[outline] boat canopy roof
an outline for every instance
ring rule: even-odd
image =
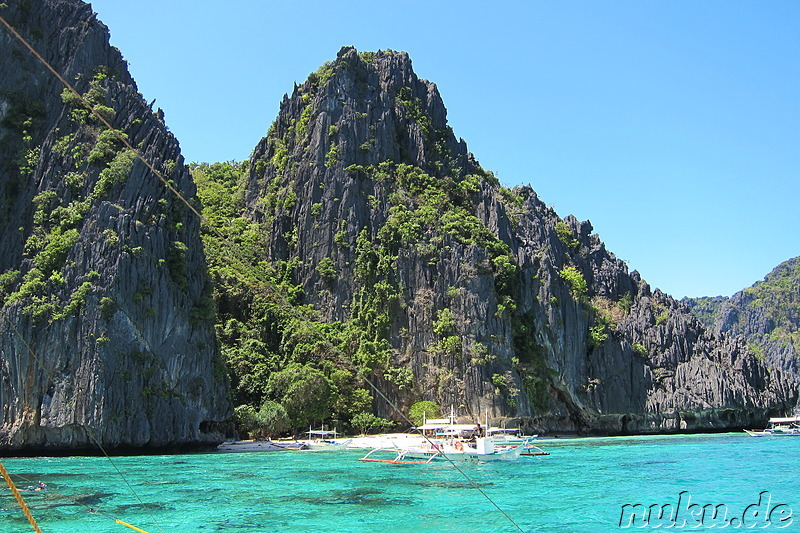
[[[458,432],[459,431],[472,431],[477,429],[477,425],[473,424],[450,424],[449,421],[445,424],[441,424],[431,423],[433,421],[429,420],[426,424],[417,427],[414,429],[421,430],[437,430]]]
[[[324,436],[333,434],[337,434],[335,430],[311,430],[304,433],[311,435],[320,435]]]
[[[438,426],[449,425],[452,423],[451,419],[446,418],[444,419],[427,419],[425,425],[434,425]]]
[[[490,434],[497,433],[517,433],[521,430],[518,428],[506,428],[492,427],[488,429],[488,433]]]
[[[793,416],[795,417],[769,418],[769,423],[773,424],[790,423],[800,423],[800,416]]]

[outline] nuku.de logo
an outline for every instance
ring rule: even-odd
[[[678,503],[654,504],[647,506],[643,504],[628,504],[622,505],[619,523],[619,528],[685,528],[689,529],[703,527],[757,529],[770,527],[785,528],[793,523],[792,510],[786,503],[772,504],[772,495],[767,491],[760,492],[758,502],[747,506],[739,513],[724,504],[704,504],[692,503],[692,498],[688,491],[683,491],[678,494]]]

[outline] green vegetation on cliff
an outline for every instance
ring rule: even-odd
[[[234,403],[240,416],[241,429],[278,435],[284,429],[300,430],[308,425],[330,420],[350,425],[357,415],[371,412],[372,394],[341,354],[351,353],[356,367],[369,368],[382,365],[384,347],[357,341],[370,336],[366,330],[373,323],[323,323],[316,315],[313,309],[302,304],[302,289],[291,281],[298,261],[278,261],[272,266],[265,257],[264,228],[244,215],[243,190],[249,168],[247,163],[196,164],[192,169],[202,204],[204,217],[211,227],[206,227],[203,236],[210,274],[214,282],[217,311],[216,326],[222,352],[230,372]],[[256,416],[252,413],[274,413],[276,404],[285,411],[285,419],[273,416]]]
[[[135,157],[131,150],[123,150],[118,137],[127,138],[127,134],[121,131],[111,130],[89,112],[80,98],[70,90],[64,88],[60,98],[68,111],[73,132],[62,135],[56,141],[52,151],[62,166],[71,171],[61,173],[63,177],[39,192],[32,199],[34,209],[31,226],[20,228],[27,236],[24,246],[25,256],[31,259],[31,268],[19,279],[22,283],[12,292],[10,282],[0,294],[4,299],[1,303],[7,306],[22,301],[25,313],[31,315],[38,324],[64,319],[78,313],[92,288],[89,280],[75,285],[70,292],[63,272],[71,249],[79,242],[83,224],[94,202],[104,199],[115,185],[124,182],[130,173]],[[43,111],[26,99],[12,98],[17,107],[16,112],[4,121],[20,130],[26,153],[22,158],[19,173],[27,177],[36,169],[40,158],[40,146],[30,146]],[[105,104],[111,104],[108,85],[115,81],[104,67],[98,67],[82,97],[94,110],[108,121],[112,121],[117,111]],[[87,177],[97,173],[97,179],[90,191],[86,188]]]
[[[793,258],[779,265],[761,281],[737,293],[730,298],[722,297],[685,298],[683,301],[704,324],[716,330],[736,334],[742,334],[747,338],[751,348],[761,359],[769,354],[796,353],[800,343],[800,258]]]
[[[764,309],[766,317],[770,324],[774,326],[768,334],[772,340],[776,340],[796,346],[800,346],[800,258],[794,258],[778,266],[760,282],[743,291],[743,297],[749,307]]]
[[[192,169],[207,226],[203,236],[210,274],[214,282],[217,307],[217,331],[230,372],[235,405],[242,416],[242,428],[250,428],[261,419],[259,431],[271,434],[284,422],[265,427],[267,418],[256,416],[265,405],[280,404],[287,414],[286,426],[294,430],[325,421],[341,422],[357,429],[372,412],[373,395],[360,375],[385,380],[402,390],[412,382],[411,370],[393,366],[389,337],[390,309],[400,296],[395,263],[399,252],[410,249],[434,262],[445,235],[460,243],[486,248],[494,271],[496,287],[503,303],[511,307],[516,267],[508,248],[465,208],[464,188],[453,183],[437,181],[417,167],[389,163],[381,166],[395,184],[389,215],[374,242],[369,239],[366,228],[356,235],[354,246],[355,260],[353,268],[358,284],[349,306],[350,318],[345,321],[326,322],[309,306],[303,304],[303,289],[291,280],[302,259],[297,257],[271,262],[265,253],[267,228],[246,215],[243,197],[250,164],[230,162],[194,165]],[[446,307],[432,326],[449,354],[461,351],[462,340],[453,334],[454,316]],[[326,257],[314,268],[322,278],[332,280],[337,276],[333,261]],[[334,240],[340,248],[349,246],[349,239],[340,231]],[[307,404],[301,409],[292,406],[300,389]],[[370,426],[383,424],[370,418]]]

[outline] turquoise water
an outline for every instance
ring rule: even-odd
[[[759,521],[767,530],[800,531],[800,438],[755,438],[734,434],[706,436],[635,437],[539,441],[550,457],[523,457],[517,462],[458,464],[471,481],[448,463],[405,466],[358,462],[364,451],[339,453],[293,452],[173,455],[113,458],[85,457],[53,458],[12,458],[2,460],[19,487],[41,480],[48,484],[48,491],[23,493],[43,532],[133,532],[113,520],[119,519],[152,533],[164,531],[288,532],[315,531],[348,532],[518,531],[563,532],[618,531],[623,504],[676,505],[682,491],[700,506],[725,504],[729,516],[740,517],[749,505],[758,504],[761,491],[769,491],[770,506],[796,512],[791,524]],[[0,532],[32,531],[8,490],[0,491]],[[705,520],[700,526],[686,529],[716,531],[720,525]],[[651,529],[657,522],[633,523]],[[486,495],[517,525],[519,529],[490,502]]]

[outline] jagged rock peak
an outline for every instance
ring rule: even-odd
[[[324,64],[303,83],[295,88],[291,96],[285,96],[278,117],[254,151],[251,160],[252,178],[260,181],[262,187],[276,177],[306,172],[334,174],[354,165],[376,166],[385,161],[408,164],[422,168],[432,175],[459,178],[479,168],[462,140],[457,140],[447,122],[447,112],[435,83],[416,77],[408,53],[389,50],[358,53],[354,47],[343,47],[335,60]],[[251,198],[263,192],[263,188],[251,191]]]

